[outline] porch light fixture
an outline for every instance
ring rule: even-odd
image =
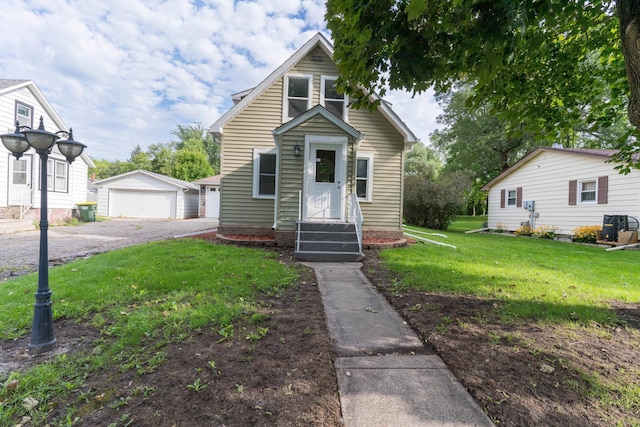
[[[32,129],[27,126],[21,126],[17,121],[14,133],[0,135],[3,144],[18,160],[29,148],[34,148],[41,161],[40,183],[41,189],[40,224],[40,246],[38,276],[38,286],[35,298],[33,324],[29,349],[32,354],[36,355],[49,351],[55,347],[56,341],[54,331],[51,296],[48,281],[48,222],[47,169],[48,157],[53,147],[57,143],[59,150],[66,158],[69,163],[73,162],[83,151],[86,146],[73,140],[72,130],[53,133],[45,130],[42,116],[41,115],[38,129]],[[65,134],[68,139],[60,140],[60,134]]]
[[[297,143],[294,147],[294,155],[295,157],[299,157],[300,155],[300,147]]]

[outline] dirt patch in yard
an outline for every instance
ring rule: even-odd
[[[161,345],[152,351],[164,353],[164,361],[151,369],[119,371],[99,371],[87,377],[85,386],[66,401],[52,402],[51,419],[61,416],[66,405],[71,404],[77,408],[78,425],[153,426],[342,426],[331,344],[327,331],[323,308],[315,277],[311,270],[304,270],[299,285],[276,297],[264,297],[261,302],[263,309],[261,322],[236,325],[234,338],[221,342],[217,329],[203,328],[175,344]],[[407,321],[432,347],[495,423],[499,426],[587,426],[636,425],[639,414],[638,402],[622,402],[615,388],[620,384],[640,391],[640,315],[637,304],[615,304],[614,308],[627,322],[616,327],[597,325],[571,327],[530,323],[503,323],[496,314],[501,301],[470,297],[398,290],[392,275],[382,267],[375,251],[368,251],[362,270],[398,310]],[[91,326],[60,320],[56,324],[59,343],[70,351],[92,350],[92,341],[99,335]],[[18,341],[0,341],[0,364],[18,361],[22,366],[35,362],[23,354],[29,338]],[[294,263],[290,249],[270,248],[279,252],[281,262]],[[268,332],[256,341],[246,338],[261,328],[268,328]]]
[[[638,304],[612,303],[612,307],[625,322],[615,327],[594,324],[584,326],[542,325],[534,323],[504,323],[496,315],[502,301],[465,296],[398,290],[390,273],[384,271],[375,252],[370,252],[364,262],[363,271],[408,322],[436,351],[454,374],[495,423],[500,426],[636,426],[640,417],[640,316]],[[619,387],[635,390],[636,400],[632,403],[620,398]]]
[[[84,387],[65,401],[47,402],[53,403],[49,421],[66,419],[63,413],[67,405],[75,405],[79,419],[74,425],[91,426],[232,426],[342,426],[331,344],[328,336],[322,303],[313,270],[305,269],[298,285],[276,296],[262,298],[259,321],[235,325],[234,338],[222,341],[217,329],[203,328],[175,344],[147,343],[150,354],[159,353],[165,359],[154,367],[143,365],[121,372],[117,370],[99,370],[86,379]],[[83,349],[92,350],[91,341],[99,335],[91,326],[66,321],[56,322],[58,347],[74,352]],[[40,361],[25,355],[28,338],[17,341],[0,341],[0,364],[17,363],[23,367]],[[292,255],[285,251],[280,253],[282,262],[293,263]],[[269,328],[263,337],[257,333],[261,328]],[[0,386],[0,402],[3,391]]]

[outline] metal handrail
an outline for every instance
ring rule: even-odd
[[[359,247],[359,252],[362,253],[362,228],[364,220],[361,209],[359,203],[358,198],[356,193],[351,193],[351,201],[349,209],[348,221],[355,224]]]
[[[33,203],[33,196],[32,198],[33,189],[29,188],[23,195],[20,199],[20,211],[19,218],[22,219],[25,213],[32,207]]]

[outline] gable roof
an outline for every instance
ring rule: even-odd
[[[516,171],[524,165],[539,155],[545,152],[560,153],[564,155],[595,157],[601,158],[604,162],[609,159],[619,150],[603,149],[567,148],[557,147],[540,147],[535,150],[521,159],[488,183],[483,186],[481,190],[486,191],[499,182]]]
[[[3,96],[12,92],[26,87],[31,91],[42,107],[52,119],[58,128],[58,130],[63,130],[67,131],[69,128],[64,123],[61,118],[56,112],[46,99],[42,93],[37,87],[34,82],[30,80],[8,79],[0,79],[0,96]],[[84,151],[80,156],[89,167],[95,167],[95,165],[89,156]]]
[[[233,100],[238,102],[209,127],[209,132],[216,135],[222,135],[224,126],[273,84],[277,80],[283,76],[301,60],[315,48],[318,46],[324,51],[327,56],[333,60],[333,46],[321,33],[317,33],[280,66],[275,70],[257,86],[251,89],[246,90],[233,95]],[[418,141],[416,136],[391,108],[389,103],[381,99],[378,110],[394,127],[404,138],[405,143],[414,143]],[[380,99],[375,95],[370,95],[375,99]]]
[[[349,135],[356,139],[362,139],[364,135],[335,115],[331,113],[321,105],[316,105],[310,109],[272,131],[274,137],[279,136],[318,115],[322,116],[334,125],[342,130]]]
[[[189,182],[175,178],[160,174],[140,169],[129,172],[100,180],[94,182],[94,185],[98,185],[117,180],[133,175],[140,174],[145,175],[150,177],[170,184],[183,189],[190,190],[199,190],[199,187]]]

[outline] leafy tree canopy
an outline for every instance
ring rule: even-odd
[[[146,170],[184,180],[190,181],[213,175],[219,166],[219,146],[200,124],[196,124],[184,126],[179,124],[171,133],[178,138],[178,141],[151,144],[145,152],[138,144],[131,152],[130,157],[127,161],[120,161],[94,160],[96,168],[89,171],[95,174],[97,179],[102,179],[138,169]]]
[[[386,0],[328,0],[326,18],[335,42],[335,58],[341,73],[340,86],[358,100],[355,106],[371,106],[372,101],[362,91],[384,94],[387,89],[405,89],[418,93],[434,85],[437,92],[445,92],[457,82],[466,81],[474,85],[474,96],[469,102],[488,103],[493,114],[501,117],[511,133],[528,132],[538,137],[552,140],[565,139],[580,121],[587,129],[601,129],[610,126],[621,111],[627,111],[631,124],[640,129],[640,3],[636,0],[600,1],[574,0]],[[518,121],[527,117],[525,129]]]

